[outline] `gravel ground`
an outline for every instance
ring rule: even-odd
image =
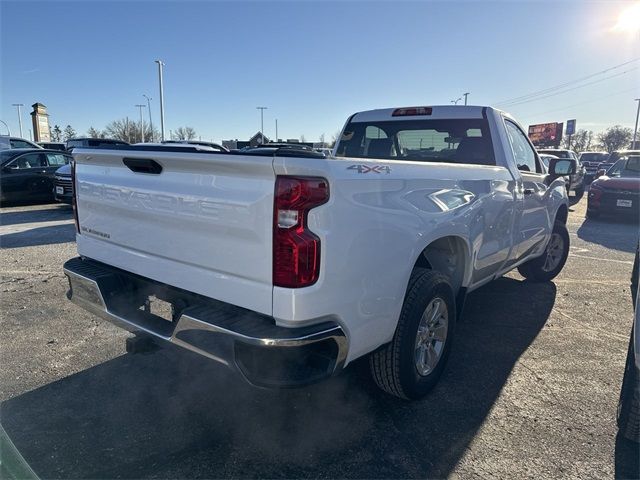
[[[357,362],[336,378],[305,389],[277,391],[252,388],[216,364],[171,346],[149,353],[132,355],[124,352],[126,333],[94,317],[67,301],[61,263],[75,255],[73,216],[69,207],[56,205],[3,208],[0,214],[0,261],[3,269],[0,290],[0,420],[21,453],[42,478],[124,478],[319,477],[414,478],[437,477],[468,478],[638,478],[638,448],[616,437],[615,415],[632,316],[629,281],[639,224],[620,220],[585,221],[586,198],[572,207],[568,223],[573,247],[564,272],[552,283],[531,285],[514,272],[471,294],[446,373],[434,391],[424,401],[408,403],[384,395],[373,386],[363,362]]]

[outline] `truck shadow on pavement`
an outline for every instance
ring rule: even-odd
[[[73,211],[72,207],[68,205],[57,204],[55,205],[43,205],[45,208],[29,210],[9,211],[5,209],[0,209],[0,225],[4,226],[31,223],[45,222],[66,220],[73,218]]]
[[[299,390],[264,390],[251,387],[221,367],[191,353],[171,346],[149,354],[124,355],[4,402],[0,411],[5,429],[32,468],[43,478],[235,478],[332,477],[407,478],[446,477],[455,467],[494,405],[516,362],[545,325],[555,302],[556,288],[552,283],[535,284],[504,277],[470,294],[464,320],[458,325],[456,341],[447,371],[434,391],[420,402],[407,402],[385,395],[371,383],[364,360],[357,362],[336,378]]]
[[[628,252],[635,252],[639,236],[639,230],[640,220],[625,218],[610,217],[606,218],[590,219],[585,219],[581,226],[577,229],[577,236],[584,241],[601,245],[607,248]]]
[[[24,230],[18,232],[8,233],[0,235],[0,248],[16,248],[73,242],[74,243],[76,234],[75,225],[72,223],[66,224],[52,225],[32,228]]]

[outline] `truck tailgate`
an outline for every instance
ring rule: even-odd
[[[272,220],[275,177],[271,157],[247,156],[228,154],[186,152],[78,149],[73,153],[76,163],[77,205],[80,233],[77,237],[79,254],[154,280],[269,315],[272,311]],[[150,173],[126,166],[125,161],[130,165],[160,165],[160,173]]]

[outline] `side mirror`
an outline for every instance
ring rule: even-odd
[[[6,166],[2,167],[2,172],[7,173],[11,173],[12,171],[17,169],[17,167],[12,165],[13,166]]]
[[[605,169],[602,169],[598,170],[595,176],[595,178],[598,178],[606,174],[606,170]]]
[[[562,176],[575,174],[577,169],[577,162],[575,159],[555,158],[550,158],[549,161],[549,174],[553,176]]]

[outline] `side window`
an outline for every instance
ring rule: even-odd
[[[46,155],[49,167],[50,166],[60,166],[64,165],[68,163],[68,159],[62,154],[57,154],[47,153]]]
[[[33,145],[25,141],[12,139],[11,138],[10,143],[12,148],[34,148]]]
[[[33,168],[40,168],[44,166],[42,155],[37,153],[35,154],[26,154],[21,156],[12,162],[9,166],[11,168],[23,170]]]
[[[523,132],[514,124],[508,120],[505,120],[506,129],[512,149],[517,168],[522,171],[529,172],[535,172],[539,171],[535,157],[535,153]]]
[[[625,165],[626,161],[622,159],[620,160],[619,160],[611,167],[607,173],[608,177],[620,177],[623,169]]]

